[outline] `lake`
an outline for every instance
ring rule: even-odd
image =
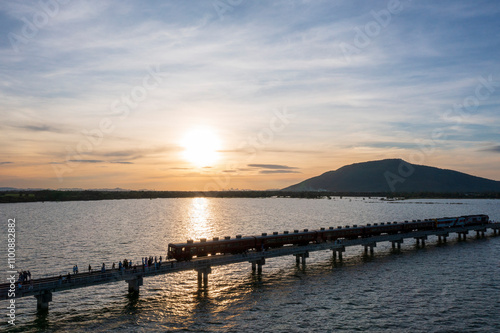
[[[296,267],[294,256],[266,260],[261,276],[253,275],[249,262],[213,268],[207,290],[198,291],[196,272],[183,272],[145,279],[138,297],[128,296],[126,282],[54,293],[48,316],[36,316],[36,298],[30,297],[17,300],[17,331],[163,332],[169,331],[198,332],[351,332],[355,331],[388,332],[500,332],[500,237],[495,237],[489,232],[487,237],[476,239],[475,234],[470,234],[466,242],[459,242],[453,233],[446,244],[438,244],[437,238],[430,237],[425,248],[417,248],[414,241],[406,240],[400,252],[393,251],[389,243],[378,243],[373,257],[364,255],[362,247],[347,248],[343,263],[333,262],[331,251],[312,252],[305,269]],[[90,264],[97,269],[104,261],[107,267],[125,258],[138,263],[145,256],[166,256],[167,244],[192,239],[255,234],[267,232],[346,225],[478,214],[488,214],[492,220],[500,220],[499,200],[421,199],[388,202],[375,198],[335,198],[330,199],[301,199],[279,198],[254,199],[234,198],[199,198],[0,204],[0,218],[6,235],[8,218],[16,218],[16,262],[18,270],[30,270],[34,278],[71,272],[76,263],[82,272]],[[3,236],[0,252],[5,259],[2,265],[5,277],[7,269],[7,238]],[[8,328],[5,318],[0,324],[2,329]],[[6,301],[0,301],[5,314]]]

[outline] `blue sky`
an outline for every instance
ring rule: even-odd
[[[496,1],[254,1],[242,0],[182,1],[41,1],[3,1],[0,5],[1,138],[4,143],[0,151],[0,186],[63,188],[121,187],[134,189],[191,190],[241,188],[261,189],[280,188],[350,163],[387,158],[402,158],[410,162],[452,169],[500,181],[500,117],[498,112],[500,97],[500,7]],[[192,132],[205,133],[198,141],[202,149],[213,152],[209,162],[185,159],[186,153],[196,142],[185,144],[182,138]]]

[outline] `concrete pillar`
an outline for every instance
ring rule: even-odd
[[[438,235],[438,243],[441,243],[442,241],[441,237],[442,236]]]
[[[199,270],[197,271],[198,275],[197,279],[198,285],[198,287],[201,288],[202,286],[202,276],[203,274],[201,270]]]
[[[334,261],[336,261],[336,257],[337,251],[335,250],[331,251],[333,252],[332,255]]]
[[[416,245],[419,246],[421,244],[422,247],[425,247],[425,240],[427,240],[427,236],[423,236],[421,237],[415,238],[416,240]]]
[[[309,256],[309,254],[307,251],[304,253],[295,254],[296,260],[296,262],[297,266],[301,264],[303,269],[306,265],[306,258],[310,257]]]
[[[370,250],[370,254],[373,255],[374,253],[374,247],[376,247],[376,243],[372,243],[368,244],[365,244],[364,247],[364,254],[367,255],[368,253],[368,247]]]
[[[140,289],[140,285],[141,287],[143,284],[143,277],[141,276],[139,276],[129,280],[126,280],[128,284],[128,289],[129,293],[138,293]]]
[[[52,300],[52,294],[50,291],[46,291],[41,294],[35,295],[35,297],[37,300],[37,310],[40,311],[48,311],[49,306],[49,302],[53,301]]]
[[[203,282],[203,286],[206,287],[208,286],[208,274],[212,273],[211,272],[211,267],[209,266],[201,268],[197,269],[196,269],[198,274],[198,278],[197,280],[199,289],[200,288],[201,288]]]
[[[400,240],[392,241],[392,249],[395,249],[397,245],[397,249],[400,250],[401,248],[401,243],[403,243],[403,239],[398,239]]]
[[[254,274],[257,269],[257,273],[260,274],[262,273],[262,265],[266,264],[265,263],[265,258],[260,258],[262,259],[253,260],[255,261],[250,261],[252,265],[252,271]]]

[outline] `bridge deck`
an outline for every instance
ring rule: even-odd
[[[66,280],[61,281],[58,276],[37,279],[33,279],[31,283],[24,284],[20,290],[17,285],[17,273],[16,277],[16,298],[41,295],[59,291],[86,287],[120,281],[142,281],[143,277],[153,276],[189,270],[195,270],[208,274],[210,267],[245,262],[259,263],[260,268],[267,258],[271,258],[289,255],[305,256],[310,252],[325,250],[331,250],[341,252],[345,251],[345,247],[361,245],[372,249],[379,242],[387,242],[401,243],[407,238],[424,239],[428,236],[440,236],[447,237],[449,233],[455,233],[464,234],[470,231],[484,232],[488,229],[500,230],[500,223],[490,223],[482,226],[473,226],[454,228],[449,228],[445,230],[433,230],[375,236],[348,240],[341,240],[334,242],[328,242],[303,246],[286,246],[261,252],[251,252],[235,255],[221,255],[196,258],[190,261],[182,262],[171,260],[163,262],[159,268],[149,267],[143,269],[142,265],[135,268],[123,269],[106,270],[104,273],[98,272],[72,274],[70,281]],[[8,295],[10,283],[0,284],[0,300],[9,299]]]

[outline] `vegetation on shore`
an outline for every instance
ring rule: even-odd
[[[278,190],[272,191],[211,191],[207,192],[185,191],[106,191],[92,190],[72,191],[50,190],[17,190],[15,191],[0,191],[0,203],[4,203],[58,201],[78,201],[101,200],[132,199],[180,198],[208,197],[211,198],[268,198],[272,197],[295,198],[302,198],[313,199],[347,197],[376,197],[404,199],[425,198],[475,198],[484,199],[489,198],[496,199],[500,199],[500,192],[478,193],[444,193],[422,192],[407,193],[403,192],[337,192],[315,191],[282,191]]]

